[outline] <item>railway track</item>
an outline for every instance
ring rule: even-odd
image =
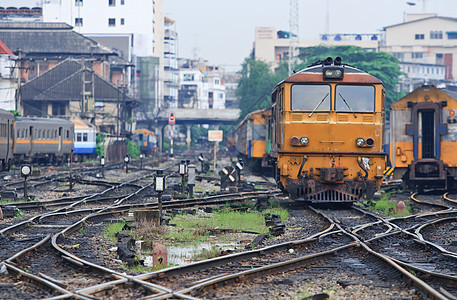
[[[313,282],[317,287],[336,281],[340,287],[356,286],[363,292],[375,287],[379,299],[388,294],[407,298],[415,288],[424,298],[445,299],[456,294],[455,256],[452,240],[446,239],[446,232],[457,225],[451,201],[429,201],[435,205],[421,203],[428,199],[416,195],[418,215],[401,218],[386,218],[358,207],[343,210],[293,209],[287,230],[280,240],[266,242],[263,247],[143,274],[128,271],[109,258],[108,249],[100,249],[100,243],[93,242],[103,233],[104,224],[127,217],[133,208],[157,208],[157,196],[152,188],[152,169],[134,171],[122,182],[82,179],[78,184],[94,186],[96,191],[84,195],[17,204],[23,210],[33,214],[26,220],[0,228],[0,238],[9,246],[0,247],[0,264],[8,270],[9,275],[2,275],[5,285],[0,290],[0,296],[15,297],[31,296],[82,299],[104,298],[109,299],[121,294],[129,298],[155,299],[178,298],[182,299],[225,297],[238,298],[273,295],[286,297],[296,295],[291,288],[303,282]],[[217,195],[199,198],[163,201],[164,209],[220,205],[230,201],[237,202],[254,198],[261,194],[277,197],[279,191],[266,189],[260,191]],[[172,170],[168,175],[170,182],[180,182]],[[37,292],[28,282],[40,287]],[[415,251],[420,251],[421,255],[415,255]]]

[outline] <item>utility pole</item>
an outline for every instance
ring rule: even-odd
[[[17,112],[21,112],[20,106],[21,106],[20,92],[21,84],[21,71],[22,67],[21,66],[22,52],[20,49],[18,52],[18,57],[16,61],[17,77],[17,81],[18,87],[17,85],[16,100],[16,105],[15,109]]]
[[[289,75],[292,75],[295,63],[294,54],[295,56],[295,49],[298,43],[299,26],[298,21],[299,23],[299,11],[298,0],[290,0],[290,16],[289,23],[290,27],[289,38],[289,52],[288,71]]]

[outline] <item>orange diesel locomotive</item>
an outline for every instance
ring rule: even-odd
[[[272,95],[272,144],[271,155],[275,163],[275,177],[281,189],[289,194],[292,199],[303,200],[317,203],[334,202],[352,202],[364,199],[370,199],[381,185],[386,157],[382,149],[385,114],[384,107],[384,85],[379,79],[351,66],[341,64],[341,58],[337,57],[334,61],[331,57],[318,62],[280,82],[274,89]]]
[[[412,189],[423,190],[429,188],[435,188],[450,189],[457,188],[457,151],[456,147],[457,135],[457,94],[451,91],[439,89],[431,85],[424,85],[391,105],[390,122],[390,157],[395,179],[402,179],[406,186]]]

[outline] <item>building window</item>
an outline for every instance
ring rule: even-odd
[[[125,4],[125,0],[121,0],[120,4],[123,5]]]
[[[120,25],[125,25],[125,20],[126,19],[122,18],[120,20]]]
[[[114,27],[116,25],[115,18],[109,18],[108,23],[109,27]]]
[[[448,36],[448,39],[457,39],[457,31],[455,32],[447,32]]]
[[[418,40],[424,40],[424,34],[415,34],[415,39]]]
[[[443,54],[441,53],[437,53],[436,55],[436,59],[435,63],[438,64],[444,64]]]
[[[183,77],[183,81],[193,81],[194,79],[194,74],[184,74]]]
[[[441,31],[430,31],[430,39],[443,39],[443,32]]]
[[[83,0],[75,0],[75,6],[83,6]]]
[[[419,59],[423,58],[423,53],[421,52],[412,52],[411,54],[411,58],[415,59]]]
[[[219,79],[215,79],[214,83],[216,84],[214,85],[219,85],[220,84],[220,80]]]
[[[222,99],[224,98],[224,94],[223,93],[219,93],[219,98]]]
[[[82,27],[83,25],[83,18],[75,18],[75,27]]]
[[[109,2],[109,6],[114,7],[116,4],[116,0],[108,0]]]

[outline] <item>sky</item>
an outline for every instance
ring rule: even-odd
[[[165,15],[175,21],[175,29],[178,33],[178,56],[188,58],[197,57],[207,59],[209,63],[219,65],[230,71],[237,71],[244,60],[248,57],[253,47],[256,27],[274,27],[278,30],[289,30],[289,0],[164,0]],[[457,0],[298,0],[299,6],[299,39],[318,39],[320,34],[325,33],[327,26],[327,10],[329,18],[328,26],[330,33],[377,33],[385,27],[403,22],[406,13],[436,13],[440,16],[457,18]],[[417,4],[408,6],[407,2]]]

